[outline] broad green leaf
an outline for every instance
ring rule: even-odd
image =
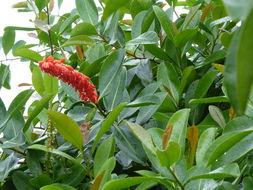
[[[138,14],[139,13],[146,10],[150,9],[152,6],[152,1],[150,0],[132,0],[130,4],[130,11],[133,18],[136,18]]]
[[[167,60],[171,60],[171,58],[167,55],[165,51],[162,50],[164,49],[159,48],[157,45],[153,44],[146,44],[145,46],[145,50],[146,50],[156,57],[162,60],[169,61]]]
[[[91,24],[95,26],[98,22],[98,11],[95,2],[92,0],[75,0],[76,6],[77,9],[79,14],[83,21]]]
[[[197,14],[200,6],[200,4],[197,5],[191,8],[185,19],[183,24],[182,25],[182,29],[190,28],[189,27],[189,26],[191,22]]]
[[[21,1],[17,3],[16,2],[13,6],[12,4],[12,8],[27,8],[28,7],[27,4],[28,6],[27,1]]]
[[[65,139],[74,145],[81,150],[82,148],[83,143],[83,139],[80,128],[78,126],[76,122],[71,118],[64,114],[58,112],[52,111],[48,111],[49,118],[51,119],[53,123],[56,128]]]
[[[39,161],[41,155],[39,151],[35,150],[28,149],[26,152],[26,163],[28,168],[32,175],[36,177],[42,174],[42,167],[40,161],[40,159]]]
[[[195,29],[186,29],[178,33],[175,37],[175,45],[180,48],[183,48],[187,43],[188,42],[193,39],[197,32],[197,30]]]
[[[228,98],[224,96],[221,96],[217,97],[203,98],[195,99],[191,99],[189,102],[189,104],[207,104],[214,103],[225,102],[229,102]]]
[[[154,11],[156,16],[158,19],[164,30],[167,35],[168,38],[173,41],[174,32],[173,30],[172,21],[168,18],[166,13],[162,10],[163,9],[159,7],[155,5],[154,4],[153,9]]]
[[[47,107],[50,101],[55,96],[53,95],[47,95],[45,96],[41,99],[33,110],[32,113],[30,113],[28,118],[23,129],[23,130],[25,133],[28,129],[30,125],[33,120],[43,109],[43,108]]]
[[[218,128],[208,128],[202,133],[199,139],[198,145],[196,153],[196,159],[197,165],[205,165],[203,164],[207,161],[204,158],[205,153],[209,150],[209,147],[214,140],[216,135],[217,129]]]
[[[253,186],[253,182],[252,177],[248,176],[249,177],[244,177],[243,180],[242,185],[243,183],[243,189],[246,190],[250,190]]]
[[[155,44],[157,43],[159,39],[156,33],[152,31],[147,31],[149,32],[146,32],[135,38],[127,42],[126,45],[130,45],[128,46],[132,45],[147,44]]]
[[[238,177],[240,174],[240,170],[238,164],[234,163],[228,165],[227,165],[226,165],[210,172],[201,174],[194,176],[193,175],[192,177],[190,173],[189,175],[191,176],[190,178],[186,180],[185,184],[186,184],[193,180],[200,179],[221,179],[225,178]]]
[[[222,112],[218,107],[212,105],[211,104],[208,108],[210,114],[213,119],[214,120],[218,123],[220,127],[224,129],[224,128],[226,124],[226,122]]]
[[[1,128],[16,114],[23,108],[27,101],[33,93],[35,91],[30,89],[28,90],[26,90],[18,94],[11,103],[8,110],[3,119],[1,119],[0,128]]]
[[[127,76],[127,72],[125,67],[123,67],[121,71],[112,82],[111,89],[110,87],[110,92],[105,96],[103,100],[105,107],[108,111],[112,111],[114,107],[115,107],[119,104],[120,104],[123,98],[123,93],[124,93]]]
[[[121,70],[122,63],[124,58],[125,52],[124,50],[119,50],[109,55],[103,64],[100,71],[99,80],[99,87],[100,95],[99,99],[107,95],[112,87],[113,82]]]
[[[32,179],[30,179],[30,181],[31,185],[32,185],[36,188],[38,189],[44,186],[49,185],[53,183],[53,180],[46,174],[42,174]]]
[[[157,150],[156,153],[160,163],[163,166],[169,167],[170,166],[176,162],[177,162],[180,157],[181,153],[181,149],[178,143],[171,141],[167,147],[166,150]]]
[[[65,184],[55,183],[54,184],[48,185],[41,188],[39,189],[42,190],[77,190],[73,187]]]
[[[2,47],[6,56],[8,53],[12,48],[14,44],[15,40],[15,31],[7,28],[8,29],[5,29],[2,39]]]
[[[206,58],[202,66],[208,65],[212,63],[217,63],[218,61],[218,63],[223,60],[224,60],[224,59],[226,56],[226,52],[223,50],[220,50],[216,51],[212,54]]]
[[[125,122],[129,128],[130,128],[133,133],[142,143],[142,144],[154,154],[156,154],[156,148],[154,146],[151,135],[142,127],[139,125],[135,123],[130,123],[132,122],[125,121]]]
[[[63,47],[71,46],[82,45],[91,45],[95,43],[95,41],[88,36],[86,35],[77,35],[79,36],[74,36],[67,40],[62,46]]]
[[[58,79],[48,74],[44,74],[44,87],[47,95],[48,94],[56,95],[58,91]]]
[[[0,182],[4,182],[7,177],[8,177],[10,172],[15,169],[16,169],[18,164],[19,160],[16,156],[15,157],[13,152],[12,154],[11,154],[6,158],[5,159],[0,161],[0,169],[1,167],[0,176]]]
[[[115,141],[113,137],[109,137],[111,138],[106,139],[98,148],[95,155],[94,160],[93,170],[94,172],[94,176],[98,176],[99,172],[100,171],[102,166],[105,162],[107,160],[112,156],[114,151]]]
[[[186,135],[187,131],[188,121],[190,110],[188,109],[181,109],[173,114],[168,122],[167,126],[169,125],[173,126],[172,134],[171,135],[169,143],[170,142],[176,142],[180,145],[181,151],[181,153],[183,153],[185,149],[185,143]]]
[[[133,101],[129,103],[128,103],[126,107],[138,107],[145,106],[149,105],[156,104],[157,101],[159,101],[159,98],[155,96],[151,95],[146,95],[148,96],[142,96],[138,98],[138,97]]]
[[[142,25],[144,18],[146,14],[146,11],[143,11],[139,13],[135,16],[134,21],[132,26],[131,35],[132,39],[134,39],[141,35],[142,31]]]
[[[219,158],[224,153],[226,152],[237,143],[242,139],[253,131],[253,128],[249,128],[249,129],[233,132],[229,132],[224,134],[215,140],[209,147],[208,151],[206,152],[205,153],[204,158],[205,162],[205,166],[208,166],[214,163],[218,157]]]
[[[93,25],[89,23],[84,22],[82,23],[77,24],[72,30],[71,33],[72,38],[73,36],[86,35],[95,35],[97,34],[96,29]]]
[[[197,73],[196,72],[194,66],[189,66],[185,68],[183,72],[181,82],[179,88],[179,96],[181,97],[182,94],[187,86],[194,80]]]
[[[40,11],[47,6],[47,5],[49,1],[47,0],[35,0],[35,4],[39,10]]]
[[[67,28],[71,26],[72,23],[76,21],[79,17],[79,16],[75,14],[78,14],[74,12],[70,12],[72,13],[61,25],[59,29],[59,34],[61,34],[65,32]]]
[[[57,181],[65,184],[69,184],[68,185],[76,187],[77,186],[84,180],[85,176],[85,170],[80,165],[76,165],[76,164],[71,167],[61,176],[59,181]]]
[[[33,70],[32,75],[32,83],[35,89],[39,94],[39,95],[43,97],[45,90],[45,86],[44,88],[42,73],[39,67],[35,67]]]
[[[110,112],[110,113],[106,118],[101,126],[101,127],[98,132],[93,143],[92,151],[93,153],[99,141],[102,137],[109,129],[113,124],[115,120],[116,120],[120,113],[124,108],[126,105],[126,103],[122,103],[120,104],[114,108],[112,112]]]
[[[104,20],[110,16],[111,14],[115,12],[128,3],[130,3],[130,0],[120,0],[122,1],[114,0],[107,0],[105,4],[106,4],[105,7],[102,18],[102,20]]]
[[[216,77],[218,73],[216,72],[218,71],[213,70],[208,72],[200,79],[200,80],[198,84],[197,89],[196,89],[194,98],[203,98],[206,94],[208,90],[212,84]]]
[[[74,164],[81,165],[80,162],[73,157],[59,150],[47,147],[43,145],[38,144],[34,144],[30,146],[29,145],[28,149],[38,150],[54,154],[58,155],[67,159],[73,162]]]
[[[21,48],[17,48],[13,53],[14,56],[18,56],[32,61],[37,62],[41,61],[43,58],[38,52],[28,49],[29,48],[19,47]]]
[[[243,0],[239,1],[235,0],[223,0],[223,2],[229,15],[235,20],[240,19],[246,19],[247,16],[251,10],[253,6],[253,2],[250,0]]]
[[[0,90],[3,85],[6,89],[5,83],[6,85],[6,82],[9,86],[10,72],[10,67],[6,65],[2,64],[0,66]]]
[[[31,185],[29,181],[30,179],[30,177],[28,175],[21,171],[17,171],[15,172],[14,172],[12,176],[12,180],[17,190],[35,190],[35,188]]]
[[[157,148],[161,150],[163,149],[162,141],[163,133],[164,135],[164,130],[159,128],[151,128],[146,131],[151,135],[152,139],[153,142],[156,147]]]

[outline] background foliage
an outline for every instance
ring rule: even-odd
[[[32,76],[32,84],[31,89],[26,90],[17,95],[8,108],[0,98],[0,130],[2,134],[0,147],[3,151],[1,155],[0,172],[1,189],[8,190],[76,190],[163,189],[200,190],[227,189],[252,189],[253,185],[252,173],[253,123],[253,94],[252,90],[253,72],[252,56],[253,48],[253,3],[249,0],[187,0],[183,1],[171,0],[164,2],[157,0],[101,0],[99,6],[92,0],[75,0],[76,9],[62,15],[53,15],[52,10],[61,8],[62,0],[26,0],[12,6],[20,12],[34,12],[34,28],[27,28],[20,26],[7,26],[1,39],[2,50],[6,55],[11,54],[30,65]],[[91,78],[91,82],[96,85],[99,96],[98,105],[82,102],[77,93],[70,86],[40,71],[37,62],[52,54],[55,59],[68,58],[65,63]],[[2,61],[0,68],[0,87],[10,89],[10,68]],[[15,34],[20,31],[29,32],[39,40],[37,45],[15,38]],[[38,94],[41,98],[33,102],[25,113],[26,104],[33,94]],[[189,10],[188,14],[176,14],[177,7],[183,7]]]

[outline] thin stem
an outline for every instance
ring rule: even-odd
[[[49,44],[50,42],[51,55],[55,54],[54,53],[52,39],[51,33],[51,29],[48,30]],[[48,5],[46,6],[47,18],[47,22],[50,28],[50,15]]]
[[[170,172],[171,173],[178,184],[180,186],[181,190],[184,190],[184,186],[174,172],[171,167],[167,167]]]
[[[26,155],[24,151],[23,153],[23,151],[16,148],[7,148],[15,152],[25,156]],[[1,142],[0,140],[0,144],[3,144],[2,140]]]

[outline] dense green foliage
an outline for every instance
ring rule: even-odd
[[[61,8],[62,0],[28,0],[12,6],[19,12],[34,12],[34,28],[26,28],[19,26],[7,26],[1,39],[1,46],[5,55],[10,56],[11,52],[18,59],[29,64],[32,75],[32,88],[19,93],[8,108],[0,98],[0,130],[2,134],[0,147],[3,151],[0,158],[0,188],[4,190],[107,190],[134,189],[139,190],[152,189],[211,190],[238,189],[249,190],[253,188],[253,153],[253,87],[253,4],[251,0],[187,0],[183,1],[171,0],[164,1],[154,0],[100,0],[100,3],[90,0],[75,0],[76,9],[62,15],[55,15],[54,11]],[[83,102],[73,88],[53,77],[42,72],[38,66],[38,62],[51,55],[56,59],[68,58],[65,63],[91,78],[91,82],[95,85],[99,96],[98,104]],[[10,89],[10,68],[2,61],[0,68],[0,87]],[[15,38],[15,33],[25,31],[39,40],[37,45]],[[36,93],[40,98],[27,107],[26,103]],[[179,7],[188,10],[188,14],[177,14]]]

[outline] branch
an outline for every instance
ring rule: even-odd
[[[16,148],[6,148],[9,149],[15,152],[25,156],[26,155],[24,151],[23,153],[23,151]],[[2,140],[1,142],[0,140],[0,144],[3,144]]]

